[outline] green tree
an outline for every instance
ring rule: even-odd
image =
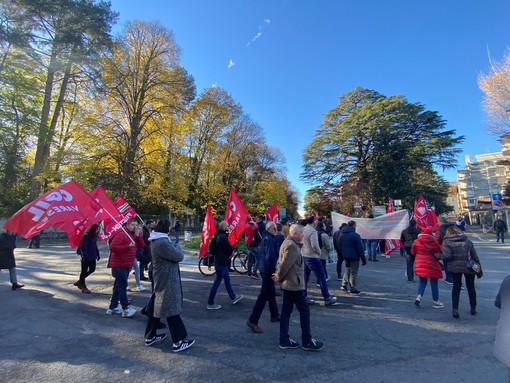
[[[66,99],[69,82],[77,75],[82,76],[82,72],[93,72],[97,55],[105,49],[110,43],[110,30],[117,17],[116,13],[111,11],[109,2],[88,0],[11,0],[12,4],[17,8],[22,16],[15,20],[20,24],[16,30],[25,32],[30,50],[27,52],[38,65],[35,69],[45,75],[41,76],[41,87],[35,91],[42,89],[43,96],[40,108],[36,150],[33,168],[33,178],[31,188],[32,197],[38,195],[42,186],[46,183],[44,173],[47,168],[47,163],[54,138],[56,127]]]
[[[375,205],[385,204],[388,198],[412,199],[423,191],[426,185],[432,188],[440,177],[434,168],[453,168],[456,164],[455,157],[461,150],[456,146],[464,140],[463,136],[455,137],[455,130],[445,130],[445,121],[435,112],[425,110],[423,105],[410,103],[402,96],[386,97],[372,90],[358,88],[340,97],[337,106],[326,114],[323,123],[306,149],[303,156],[304,164],[301,176],[305,181],[333,191],[330,195],[336,199],[338,205],[342,210],[358,202],[368,209]],[[444,200],[448,192],[445,187],[441,192]]]

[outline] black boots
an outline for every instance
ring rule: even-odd
[[[475,315],[477,314],[476,307],[477,306],[471,306],[470,313],[470,314],[474,316]]]
[[[13,283],[12,286],[12,290],[15,290],[20,289],[26,285],[19,284],[17,283]]]

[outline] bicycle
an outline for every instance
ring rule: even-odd
[[[247,271],[247,266],[248,254],[235,248],[233,254],[231,258],[231,264],[233,268],[237,273],[242,274],[246,274],[248,270]],[[214,265],[215,263],[214,255],[208,252],[203,257],[199,259],[198,267],[200,272],[205,276],[213,276],[216,272]]]

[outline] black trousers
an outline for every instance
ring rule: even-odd
[[[177,343],[187,337],[187,331],[183,322],[180,315],[174,315],[166,318],[168,326],[172,339],[173,343]],[[145,332],[145,338],[148,339],[152,338],[156,336],[158,324],[160,323],[160,318],[154,317],[154,309],[155,293],[153,293],[150,299],[146,309],[148,313],[148,320]]]
[[[90,275],[95,272],[96,268],[96,261],[94,260],[92,261],[82,261],[81,264],[81,271],[79,279],[81,284],[85,286],[85,279]]]
[[[466,284],[466,288],[468,293],[470,305],[472,307],[476,307],[477,303],[476,293],[474,281],[476,274],[458,273],[452,273],[453,278],[452,299],[452,308],[458,311],[459,304],[461,287],[462,283],[462,277],[464,274]]]

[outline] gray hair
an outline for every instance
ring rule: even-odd
[[[303,232],[303,226],[297,224],[293,224],[290,226],[289,233],[291,236],[295,236],[295,234],[302,234]]]
[[[276,227],[276,223],[272,221],[268,221],[270,222],[267,222],[265,226],[266,230],[268,230],[273,227],[277,228]]]
[[[228,231],[229,226],[227,222],[225,221],[223,221],[219,223],[218,228],[220,230],[224,231]]]

